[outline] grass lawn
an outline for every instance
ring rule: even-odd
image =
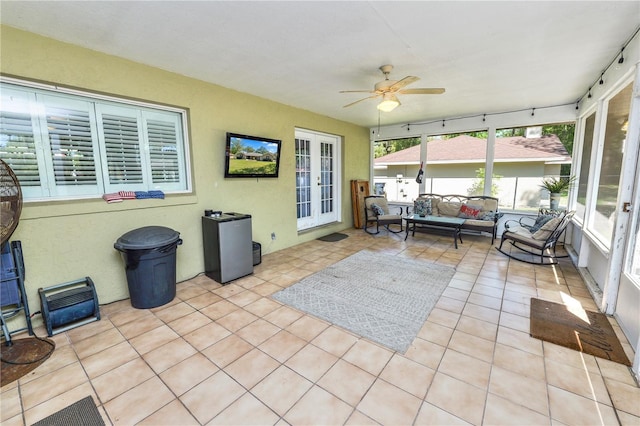
[[[230,159],[230,172],[234,174],[275,174],[276,162],[272,162],[260,161],[244,159]]]

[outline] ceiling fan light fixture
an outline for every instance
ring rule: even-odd
[[[390,112],[400,105],[399,101],[395,95],[390,93],[383,94],[383,101],[378,104],[377,108],[384,112]]]

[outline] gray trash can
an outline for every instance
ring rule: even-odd
[[[147,226],[130,231],[121,236],[114,245],[114,249],[120,251],[124,261],[132,307],[143,309],[152,308],[166,304],[173,300],[176,294],[176,254],[177,246],[183,243],[178,232],[170,228],[158,226]]]

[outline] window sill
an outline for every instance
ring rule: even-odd
[[[83,215],[134,210],[141,210],[151,208],[159,208],[173,206],[196,204],[198,200],[197,196],[192,193],[187,194],[172,194],[168,195],[163,199],[139,199],[125,200],[115,203],[107,203],[101,198],[81,199],[62,201],[24,202],[20,220]]]

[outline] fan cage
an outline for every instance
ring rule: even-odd
[[[8,164],[4,161],[0,159],[0,227],[1,245],[8,241],[18,225],[22,207],[22,194],[18,178]]]

